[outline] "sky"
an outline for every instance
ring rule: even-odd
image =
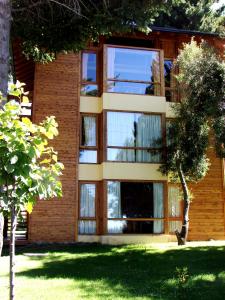
[[[223,5],[225,5],[225,0],[220,0],[219,2],[213,5],[213,8],[216,9]]]

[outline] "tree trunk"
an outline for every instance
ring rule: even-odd
[[[12,205],[11,210],[11,219],[10,238],[10,300],[14,300],[15,290],[14,292],[15,280],[15,234],[17,222],[17,217],[16,210],[14,205]]]
[[[10,0],[0,0],[0,90],[5,98],[7,95],[8,82],[9,64],[10,53],[9,48],[10,33],[11,17],[11,9]],[[3,235],[4,219],[2,214],[0,212],[0,257],[1,255],[3,244]],[[0,103],[0,108],[2,104],[3,103]]]
[[[11,9],[10,0],[0,0],[0,90],[5,98],[7,95],[8,82],[9,64],[10,53],[9,48],[10,35],[11,13]]]
[[[177,237],[178,243],[178,245],[185,245],[187,239],[189,227],[189,217],[190,201],[187,183],[186,182],[181,165],[179,163],[178,169],[178,173],[180,180],[182,188],[183,194],[184,205],[183,214],[184,216],[183,221],[182,228],[180,232],[177,229],[175,232]]]
[[[4,219],[3,214],[0,213],[0,257],[2,253],[2,252],[4,237],[3,233],[4,223]]]

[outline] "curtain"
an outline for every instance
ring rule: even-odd
[[[161,120],[161,116],[157,115],[149,115],[137,114],[137,119],[136,123],[137,128],[136,145],[138,147],[151,147],[156,148],[160,147],[162,135]],[[155,153],[145,150],[138,150],[137,153],[137,161],[142,162],[144,161],[149,162],[160,162],[161,160],[161,153],[157,152]]]
[[[169,217],[181,217],[180,204],[179,187],[170,185],[168,188],[168,193],[169,211]]]
[[[107,49],[107,79],[114,79],[115,77],[115,56],[116,58],[115,51],[116,53],[116,48],[112,48],[110,47],[108,48]]]
[[[87,221],[82,220],[80,221],[79,222],[79,234],[95,234],[96,232],[96,221]]]
[[[107,191],[108,209],[108,213],[107,211],[108,218],[122,218],[121,207],[121,195],[120,182],[116,181],[108,181],[107,184]],[[124,222],[126,222],[127,221],[114,220],[116,221],[110,220],[108,220],[108,233],[121,233],[123,232]]]
[[[120,218],[122,217],[121,212],[121,197],[120,182],[116,181],[108,181],[107,184],[107,191],[108,209],[108,214],[107,212],[108,218]]]
[[[95,198],[96,188],[95,184],[83,184],[81,185],[80,200],[80,217],[95,217]]]
[[[83,116],[82,119],[83,117],[82,140],[82,145],[85,146],[96,146],[96,117],[92,116]]]
[[[115,233],[113,234],[123,233],[123,229],[126,225],[126,221],[118,220],[114,221],[112,220],[108,220],[107,226],[108,228],[108,233]]]
[[[134,145],[134,135],[133,131],[134,127],[134,121],[135,121],[134,117],[134,113],[112,112],[108,112],[107,115],[107,140],[108,146],[126,146],[133,147]]]
[[[163,184],[161,183],[154,183],[153,185],[154,209],[154,218],[162,218],[164,217],[164,213],[163,194]],[[164,229],[164,221],[158,220],[160,221],[154,221],[153,229],[153,233],[162,233]]]
[[[180,221],[169,221],[169,231],[170,233],[174,233],[176,231],[174,230],[178,230],[180,231],[182,226],[182,222]]]

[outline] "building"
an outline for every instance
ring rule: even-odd
[[[46,201],[38,201],[36,206],[28,221],[28,242],[93,242],[112,243],[164,241],[175,240],[174,230],[180,227],[182,218],[182,199],[180,199],[178,187],[168,182],[167,177],[161,175],[158,168],[162,160],[163,148],[166,142],[166,124],[173,116],[171,104],[180,100],[172,74],[177,71],[173,68],[173,63],[184,42],[189,42],[193,35],[198,42],[203,38],[222,52],[224,48],[224,41],[211,34],[154,27],[152,32],[147,36],[141,33],[114,36],[100,39],[99,43],[89,45],[89,49],[77,54],[58,55],[55,62],[44,65],[24,61],[17,47],[14,52],[15,68],[17,77],[20,81],[27,82],[32,96],[32,117],[34,122],[40,122],[46,115],[54,115],[59,125],[59,135],[52,144],[58,152],[60,161],[64,162],[65,168],[62,178],[63,190],[63,198]],[[189,240],[225,239],[225,209],[224,168],[223,161],[217,157],[210,147],[209,154],[212,164],[209,172],[205,179],[192,187],[194,199],[191,204]]]

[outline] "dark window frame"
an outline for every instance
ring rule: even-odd
[[[97,158],[96,162],[80,162],[79,160],[79,164],[98,164],[99,162],[99,114],[95,113],[80,113],[80,131],[79,148],[79,153],[80,155],[80,151],[86,151],[84,150],[91,151],[96,151],[97,153]],[[82,117],[85,117],[83,116],[88,117],[95,117],[96,121],[96,146],[90,146],[82,145],[82,129],[83,131],[82,125],[83,127]]]

